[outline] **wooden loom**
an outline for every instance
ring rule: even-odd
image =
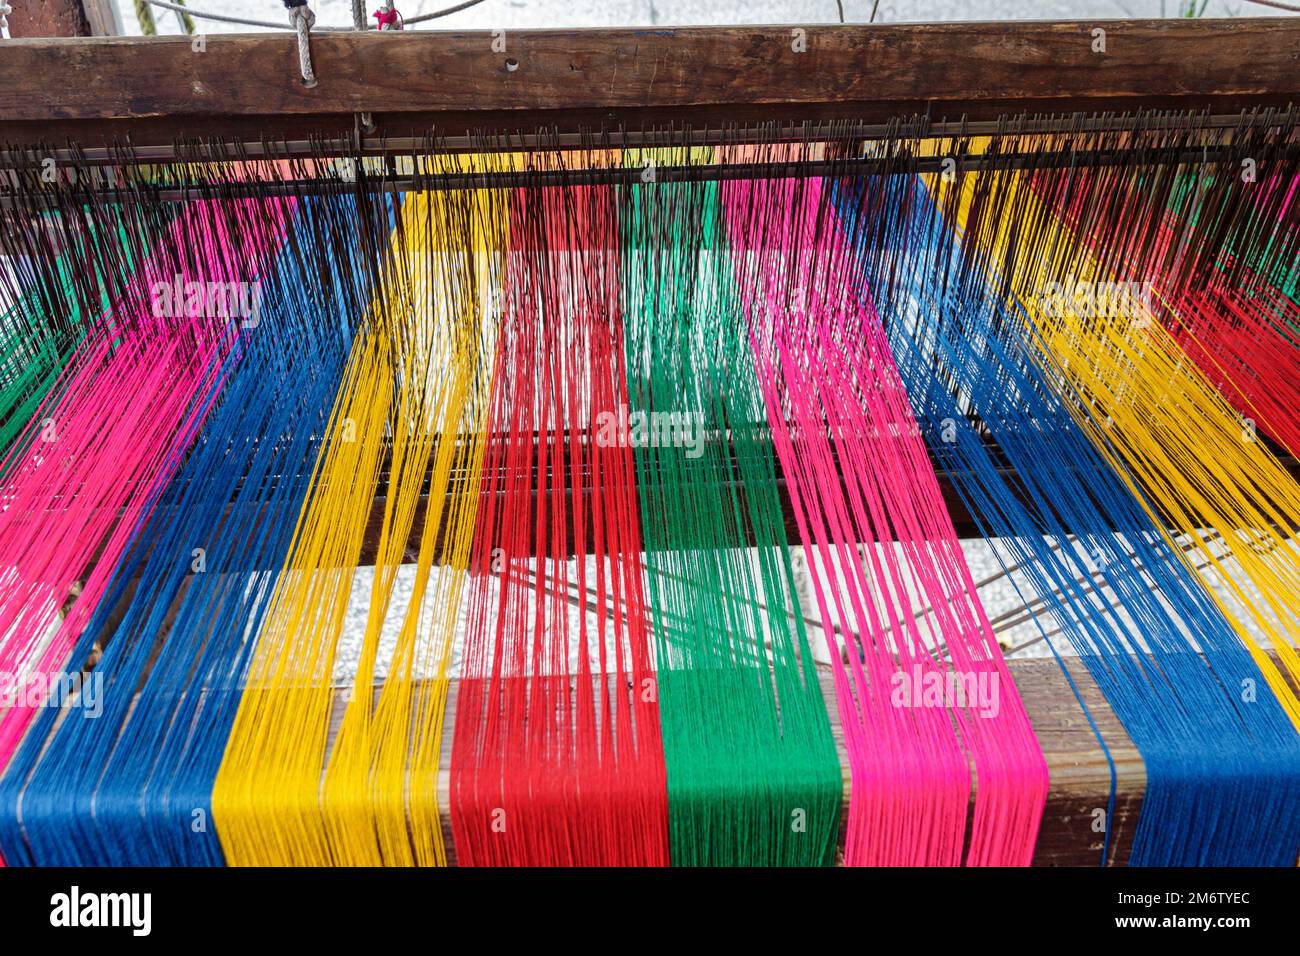
[[[490,35],[479,33],[315,34],[310,45],[320,85],[306,90],[295,72],[295,40],[290,36],[212,36],[199,54],[187,38],[15,40],[0,44],[0,141],[108,165],[178,155],[197,141],[241,141],[249,154],[285,154],[338,139],[379,157],[417,150],[429,130],[436,130],[441,148],[484,149],[480,135],[553,127],[560,140],[578,146],[591,126],[605,127],[622,146],[709,141],[728,124],[770,123],[773,137],[799,137],[809,124],[842,124],[863,140],[882,134],[895,119],[921,132],[997,130],[999,118],[1024,114],[1045,128],[1089,122],[1081,114],[1148,109],[1207,112],[1231,126],[1241,110],[1284,108],[1300,101],[1300,19],[806,27],[806,52],[792,51],[792,27],[510,32],[507,53],[493,53]],[[1056,663],[1018,660],[1010,665],[1050,767],[1052,787],[1034,862],[1046,865],[1095,865],[1102,845],[1091,812],[1105,804],[1111,784],[1108,766]],[[1110,746],[1117,774],[1110,861],[1124,860],[1145,784],[1142,761],[1081,666],[1072,669]],[[958,533],[974,534],[975,522],[940,475]],[[1092,52],[1093,29],[1106,30],[1106,54]]]

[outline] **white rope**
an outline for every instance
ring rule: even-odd
[[[365,4],[364,0],[352,0],[352,8],[354,27],[356,31],[365,31],[368,25],[366,18]],[[375,126],[371,112],[363,112],[359,113],[359,121],[361,129],[368,133],[374,132]]]
[[[315,15],[306,4],[305,0],[297,5],[292,5],[292,0],[285,0],[288,11],[290,27],[297,32],[300,71],[305,86],[314,88],[317,84],[310,52],[310,32],[315,23]],[[282,30],[284,25],[222,14],[215,14],[164,0],[146,0],[151,6],[175,11],[202,19]],[[363,0],[351,0],[354,27],[323,27],[320,29],[334,32],[349,32],[368,29]],[[447,16],[477,5],[484,0],[466,0],[460,4],[402,21],[406,24],[421,22]],[[6,0],[0,0],[0,30],[5,26],[4,14],[10,11]],[[369,114],[363,114],[364,119],[369,120]]]
[[[310,54],[310,30],[315,21],[315,15],[305,1],[287,8],[290,23],[297,33],[299,61],[302,78],[305,86],[310,88],[317,85]]]
[[[1277,0],[1247,0],[1250,2],[1265,6],[1292,12],[1300,12],[1300,6],[1292,3],[1280,2]]]
[[[250,19],[223,14],[212,13],[201,11],[188,7],[182,7],[178,4],[164,0],[145,0],[151,5],[159,8],[176,11],[188,11],[192,16],[209,20],[275,29],[286,29],[285,24]],[[321,28],[331,30],[340,28]]]
[[[273,29],[287,29],[283,24],[203,11],[188,6],[184,7],[167,0],[145,0],[151,5],[159,8],[181,12],[188,12],[191,16],[202,19]],[[458,5],[403,20],[408,25],[445,17],[480,4],[485,0],[466,0]],[[344,27],[324,26],[316,29],[331,32],[352,32],[356,27]]]
[[[414,24],[448,16],[477,5],[485,0],[468,0],[459,4],[433,12],[409,18],[404,18],[404,22],[407,26]]]

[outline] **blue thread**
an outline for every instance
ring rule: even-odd
[[[209,399],[216,400],[185,463],[142,526],[70,659],[84,660],[99,633],[109,638],[95,673],[102,682],[102,714],[93,720],[72,716],[54,729],[56,709],[41,712],[0,783],[0,850],[11,863],[54,865],[222,865],[223,859],[211,808],[212,787],[242,693],[240,684],[305,497],[324,426],[339,387],[352,328],[369,305],[353,229],[308,228],[313,217],[348,222],[356,213],[352,199],[335,198],[300,201],[297,224],[262,288],[260,319],[211,379]],[[305,261],[330,265],[317,287],[309,286]],[[204,547],[205,571],[189,576],[194,547]],[[129,594],[124,617],[114,625],[109,616]],[[165,645],[154,648],[158,634],[167,634]],[[321,244],[319,236],[343,236]]]

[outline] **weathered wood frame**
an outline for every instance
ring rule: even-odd
[[[290,139],[357,134],[367,146],[436,131],[452,138],[493,131],[531,131],[543,126],[568,135],[599,127],[651,132],[670,126],[705,131],[735,124],[794,124],[841,121],[880,125],[901,116],[924,115],[935,121],[986,123],[1007,115],[1163,109],[1231,115],[1245,109],[1300,104],[1300,17],[1168,20],[512,31],[502,36],[486,32],[316,33],[310,43],[319,85],[306,89],[297,71],[296,39],[290,34],[206,35],[201,51],[189,37],[28,39],[8,40],[0,51],[0,142],[100,147],[129,139],[136,147],[169,146],[178,138]],[[358,132],[362,112],[374,121],[373,133]]]

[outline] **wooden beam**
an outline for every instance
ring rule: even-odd
[[[982,515],[970,509],[958,488],[958,480],[951,474],[940,469],[936,474],[939,490],[949,513],[957,537],[965,539],[984,538]],[[381,493],[375,497],[368,517],[358,561],[363,565],[373,564],[379,551],[384,525],[385,496]],[[794,546],[801,542],[800,531],[784,477],[778,477],[775,483],[786,540]],[[417,506],[405,552],[408,562],[416,561],[429,503],[428,496],[422,496]],[[572,522],[567,522],[565,532],[565,555],[592,554],[595,547],[594,534],[588,522],[586,540],[574,540]],[[590,489],[565,489],[566,506],[572,514],[575,509],[591,512]],[[537,506],[537,492],[533,491],[533,500],[526,519],[529,530],[527,541],[535,541],[539,516],[545,519],[547,508]],[[1286,457],[1280,463],[1300,481],[1300,466],[1294,458]],[[1000,474],[1014,478],[1014,470],[1000,470]],[[754,544],[746,529],[745,545],[750,546]],[[439,529],[437,542],[440,546],[445,529]],[[1285,529],[1288,537],[1295,535],[1295,529]],[[1095,529],[1068,529],[1079,532],[1099,530]],[[1181,533],[1178,528],[1171,527],[1171,534]]]
[[[81,0],[82,5],[91,36],[100,37],[115,36],[121,33],[121,23],[115,7],[111,0]]]
[[[86,37],[94,35],[81,0],[10,0],[13,10],[9,17],[10,37],[21,38]]]
[[[1018,660],[1007,664],[1048,764],[1050,783],[1049,792],[1033,861],[1036,866],[1099,866],[1106,836],[1094,828],[1097,810],[1107,810],[1111,784],[1110,766],[1060,666],[1053,660]],[[1127,861],[1145,789],[1145,769],[1142,759],[1096,685],[1080,663],[1070,661],[1071,674],[1108,748],[1115,767],[1115,807],[1106,823],[1111,837],[1106,864],[1121,865]],[[453,681],[449,689],[437,785],[438,800],[450,864],[456,863],[449,812],[451,743],[456,711],[458,683]],[[849,799],[850,774],[829,668],[820,668],[823,693],[837,745],[844,785],[844,813]],[[331,716],[330,749],[342,719],[349,693],[341,689],[337,694]]]
[[[937,484],[958,538],[969,539],[984,537],[981,513],[970,509],[958,488],[958,478],[935,464]],[[356,563],[361,566],[373,566],[379,553],[383,533],[388,479],[385,472],[373,497]],[[416,562],[429,508],[429,496],[421,496],[416,506],[404,551],[407,563]],[[801,536],[784,477],[778,475],[775,485],[787,542],[798,546]],[[595,545],[591,523],[587,523],[587,535],[584,541],[575,541],[572,520],[565,527],[564,553],[568,556],[593,553]],[[250,527],[258,521],[266,506],[229,505],[226,512],[226,521],[234,515],[236,520]],[[565,488],[566,505],[571,515],[577,509],[591,513],[590,488]],[[528,541],[536,541],[538,517],[547,513],[545,508],[538,510],[535,490],[527,518],[529,530],[525,537]],[[1277,453],[1280,464],[1300,482],[1300,460],[1281,452]],[[161,503],[157,510],[158,520],[172,520],[175,506]],[[440,551],[446,529],[440,528],[435,539],[435,549]],[[1014,479],[1015,471],[999,468],[999,475]],[[99,561],[98,551],[92,558],[92,566]],[[1287,536],[1295,536],[1295,529],[1287,529]],[[745,545],[753,545],[753,540],[746,536]],[[1171,527],[1171,534],[1181,533],[1178,528]],[[1093,528],[1078,531],[1097,531]]]
[[[290,35],[211,35],[198,51],[187,37],[12,41],[0,61],[0,141],[100,144],[129,134],[137,145],[171,143],[177,136],[261,137],[353,132],[357,113],[372,113],[380,136],[416,136],[434,127],[450,136],[477,130],[530,130],[543,123],[570,129],[605,125],[706,124],[851,120],[876,122],[927,111],[933,119],[989,119],[1020,112],[1129,110],[1146,107],[1222,112],[1300,102],[1300,18],[1243,18],[1223,20],[1157,20],[599,30],[510,31],[503,51],[487,32],[315,33],[310,43],[320,85],[307,90],[297,74],[295,39]],[[1097,52],[1093,29],[1104,29],[1105,52]]]
[[[1062,658],[1078,693],[1077,697],[1060,664],[1050,659],[1007,660],[1007,667],[1048,765],[1049,789],[1033,860],[1035,866],[1098,866],[1106,849],[1105,865],[1124,865],[1128,860],[1145,791],[1145,765],[1137,749],[1080,659]],[[451,680],[447,697],[436,789],[449,862],[456,863],[450,816],[450,765],[459,683]],[[842,828],[846,820],[851,777],[835,696],[833,678],[828,665],[817,666],[839,759],[843,784]],[[335,690],[326,754],[331,750],[353,689],[342,685]],[[157,638],[159,648],[173,625],[180,597],[176,598]],[[1115,804],[1104,823],[1110,838],[1097,829],[1098,813],[1107,809],[1112,789],[1112,762]],[[111,633],[132,599],[128,589],[104,632]],[[1105,753],[1097,742],[1098,732],[1106,745]],[[843,828],[838,842],[842,860]],[[381,687],[376,686],[373,699],[377,702]]]
[[[11,0],[10,30],[13,37],[39,38],[44,37],[102,37],[119,35],[121,25],[112,0]]]

